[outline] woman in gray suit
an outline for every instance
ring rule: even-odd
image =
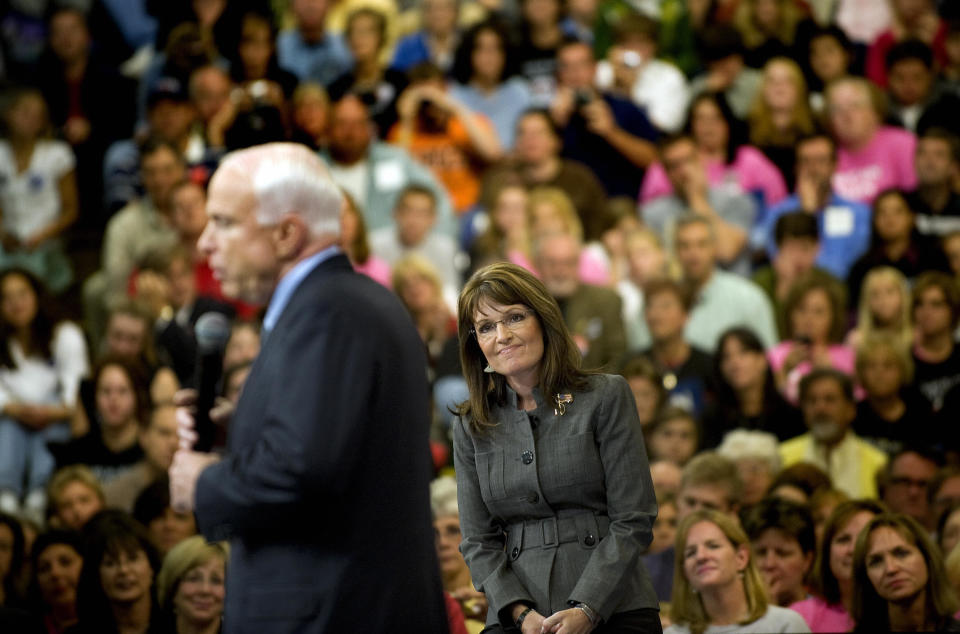
[[[580,354],[566,327],[560,309],[540,281],[519,266],[499,262],[479,270],[466,284],[459,299],[458,322],[461,361],[471,397],[461,405],[454,431],[455,461],[464,556],[476,588],[486,594],[490,606],[485,632],[521,631],[525,634],[552,632],[565,634],[660,631],[657,598],[639,556],[650,543],[657,508],[635,405],[627,381],[619,376],[586,373],[580,369]]]

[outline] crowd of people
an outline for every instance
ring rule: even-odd
[[[424,343],[433,402],[430,441],[436,478],[431,490],[437,545],[451,631],[478,633],[485,625],[595,627],[600,619],[640,627],[654,605],[674,632],[739,631],[960,630],[960,230],[960,4],[947,0],[333,0],[23,0],[4,4],[0,33],[0,631],[215,632],[221,628],[229,547],[198,537],[194,516],[171,508],[167,474],[178,445],[174,394],[197,381],[197,319],[214,311],[232,320],[214,419],[225,421],[258,354],[263,307],[228,298],[200,249],[209,177],[228,152],[275,141],[301,142],[322,157],[344,195],[341,247],[356,270],[395,292]],[[504,565],[524,577],[543,573],[523,534],[524,521],[560,504],[610,519],[589,526],[565,516],[585,553],[604,540],[589,571],[609,584],[565,611],[564,584],[518,597],[502,578]],[[501,454],[516,438],[476,440],[485,423],[499,420],[484,400],[487,383],[520,410],[539,444],[537,411],[557,416],[572,434],[538,450],[571,464],[567,474],[525,450],[511,463]],[[483,360],[495,335],[523,336],[536,325],[545,342],[534,377]],[[579,429],[584,402],[617,410],[628,385],[631,411],[610,428]],[[604,438],[635,439],[646,448],[636,455],[611,452]],[[651,531],[617,513],[626,499],[650,522]],[[509,536],[499,542],[475,533],[496,520]],[[642,554],[620,541],[630,532],[653,541]],[[478,485],[457,498],[456,478]],[[506,559],[485,559],[500,544]],[[599,454],[582,444],[593,433]]]

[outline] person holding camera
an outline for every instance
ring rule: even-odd
[[[627,196],[636,199],[645,168],[657,159],[657,151],[654,143],[658,133],[643,111],[628,99],[595,88],[596,62],[590,44],[574,40],[564,42],[556,52],[558,89],[550,107],[551,118],[561,133],[564,156],[590,166],[610,197]]]

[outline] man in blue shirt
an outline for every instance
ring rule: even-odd
[[[764,240],[771,260],[776,256],[777,250],[774,233],[777,220],[786,213],[800,210],[817,216],[821,248],[815,264],[841,279],[846,279],[850,267],[869,247],[871,227],[871,210],[866,204],[841,198],[831,189],[831,180],[837,164],[836,147],[832,138],[824,134],[816,134],[801,140],[796,146],[797,162],[796,192],[768,210],[765,220]]]
[[[325,21],[329,5],[327,0],[293,0],[291,7],[296,21],[296,28],[287,30],[279,34],[277,41],[277,56],[280,67],[293,73],[302,81],[313,80],[328,86],[335,79],[352,68],[353,60],[342,35],[327,32]]]

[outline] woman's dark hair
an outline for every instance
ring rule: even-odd
[[[816,540],[814,519],[810,511],[807,507],[788,500],[774,497],[768,497],[741,512],[741,517],[744,529],[752,542],[759,539],[765,531],[776,528],[797,541],[803,554],[813,554],[816,547]]]
[[[244,13],[240,22],[241,29],[240,34],[242,41],[242,31],[248,21],[257,21],[263,23],[268,27],[270,40],[273,50],[267,64],[266,73],[267,77],[275,76],[280,69],[276,52],[276,43],[278,32],[277,26],[271,16],[258,10],[251,10]],[[237,82],[243,82],[247,80],[238,46],[230,61],[230,74],[232,79]]]
[[[133,518],[144,526],[148,526],[152,521],[162,516],[170,505],[169,478],[164,474],[141,492],[135,500],[133,511]]]
[[[792,486],[802,491],[808,498],[818,491],[825,488],[831,488],[832,484],[829,475],[817,466],[807,462],[800,462],[784,469],[777,475],[767,491],[772,492],[781,486]]]
[[[135,413],[138,424],[144,426],[148,424],[151,410],[153,405],[150,397],[148,371],[140,362],[116,355],[107,355],[97,362],[92,375],[92,381],[94,393],[94,403],[96,403],[96,393],[99,381],[104,371],[109,367],[118,367],[125,375],[130,383],[135,399]],[[91,419],[91,424],[99,425],[99,417],[95,421]]]
[[[701,103],[708,102],[713,103],[718,109],[728,128],[728,139],[725,151],[725,163],[729,165],[735,160],[739,148],[746,143],[748,137],[746,124],[735,115],[723,93],[715,92],[704,92],[694,98],[691,102],[688,111],[685,132],[693,138],[693,125],[694,113]]]
[[[811,575],[811,584],[814,590],[829,604],[838,604],[842,599],[838,582],[830,566],[831,544],[837,533],[844,529],[854,516],[862,512],[869,512],[876,516],[886,512],[886,508],[880,503],[874,500],[862,499],[842,502],[836,507],[827,520],[824,526],[823,536],[818,549]]]
[[[28,592],[29,602],[32,610],[39,615],[48,609],[43,601],[38,584],[38,569],[39,559],[45,550],[56,545],[63,545],[73,549],[82,559],[84,551],[84,543],[81,534],[76,531],[54,529],[40,534],[34,541],[31,551],[31,563],[32,571],[30,588]]]
[[[784,311],[787,316],[786,331],[786,339],[793,339],[796,335],[793,329],[793,314],[811,291],[820,290],[826,294],[831,310],[831,321],[828,336],[829,343],[841,343],[846,331],[846,309],[842,287],[836,281],[812,271],[795,282],[789,292],[784,303]]]
[[[924,624],[932,622],[935,631],[945,631],[952,620],[954,614],[960,607],[956,596],[948,581],[942,555],[925,530],[915,519],[902,514],[887,513],[874,517],[863,529],[858,537],[853,556],[854,591],[851,616],[856,624],[854,631],[871,632],[890,631],[888,602],[879,595],[867,573],[867,558],[870,539],[873,532],[880,528],[891,528],[906,541],[919,550],[927,568],[928,578],[925,590]]]
[[[464,32],[460,43],[456,50],[451,70],[452,77],[460,84],[468,84],[472,78],[474,71],[472,57],[480,35],[485,32],[491,32],[499,38],[504,56],[504,66],[498,81],[502,82],[517,73],[517,57],[514,53],[515,47],[511,32],[505,23],[497,18],[490,18],[474,25]]]
[[[82,533],[85,544],[83,555],[84,560],[77,591],[77,607],[80,623],[91,631],[111,631],[115,629],[113,613],[108,599],[102,588],[100,570],[103,559],[108,556],[116,557],[119,553],[132,553],[139,550],[144,552],[155,576],[160,568],[160,557],[145,528],[125,512],[117,510],[106,510],[98,513],[85,525]],[[155,611],[155,598],[152,602]],[[151,587],[151,596],[155,591]]]
[[[542,282],[525,269],[512,263],[495,263],[478,270],[465,284],[458,301],[458,330],[461,366],[469,391],[469,399],[458,406],[457,414],[468,419],[471,430],[479,433],[498,422],[491,417],[491,406],[505,403],[507,395],[507,379],[498,373],[488,373],[483,370],[487,363],[474,331],[474,315],[483,304],[492,303],[508,306],[516,304],[528,306],[535,314],[531,317],[539,322],[543,340],[543,355],[541,361],[539,387],[543,395],[556,394],[583,388],[589,374],[580,368],[581,354],[571,336],[559,307]]]
[[[36,315],[30,325],[30,350],[23,350],[25,355],[38,354],[48,361],[52,359],[52,344],[55,327],[60,321],[50,297],[43,283],[33,273],[21,268],[9,268],[0,272],[0,291],[7,278],[13,275],[18,275],[24,278],[33,291],[36,299],[37,310]],[[0,316],[0,367],[15,369],[16,363],[11,354],[9,344],[15,333],[14,328]]]
[[[6,576],[0,580],[6,597],[5,601],[7,605],[14,603],[20,598],[20,589],[18,585],[25,555],[25,539],[23,529],[18,519],[11,515],[0,512],[0,526],[7,526],[11,532],[12,542],[10,568]]]
[[[870,250],[874,252],[882,250],[884,246],[883,240],[878,234],[876,227],[877,212],[882,201],[893,196],[899,197],[912,214],[914,213],[904,192],[896,188],[887,188],[878,193],[871,205],[871,241]],[[918,236],[915,223],[911,230],[911,240]]]
[[[713,366],[715,381],[717,388],[716,400],[720,416],[723,421],[736,427],[741,417],[741,408],[736,392],[726,379],[723,373],[722,368],[724,349],[728,340],[734,339],[746,350],[762,356],[766,359],[765,347],[763,343],[750,327],[738,326],[727,330],[720,336],[713,359]],[[763,391],[763,415],[767,415],[775,409],[778,403],[782,400],[777,389],[772,371],[768,363],[765,373]]]

